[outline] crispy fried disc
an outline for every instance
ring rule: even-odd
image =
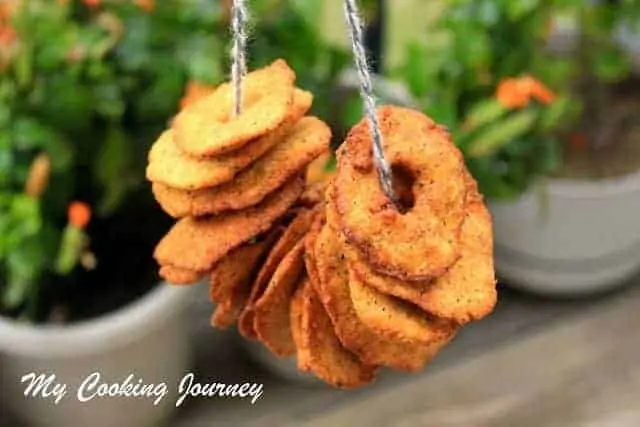
[[[335,159],[331,151],[328,150],[323,154],[315,159],[308,167],[306,176],[307,182],[311,184],[320,183],[326,184],[336,172],[335,167]]]
[[[297,177],[282,188],[282,190],[270,196],[263,202],[255,207],[218,216],[198,219],[189,217],[180,219],[155,248],[154,256],[160,265],[170,265],[196,271],[209,271],[212,266],[233,249],[270,228],[273,223],[284,214],[302,192],[304,184],[302,177]]]
[[[302,282],[297,287],[291,299],[290,308],[290,321],[291,333],[296,349],[297,366],[300,371],[307,372],[309,371],[309,358],[308,349],[305,348],[302,341],[302,309],[304,288],[309,285],[307,276],[303,276]]]
[[[255,273],[263,255],[268,248],[273,239],[267,238],[254,244],[245,244],[232,251],[214,266],[211,275],[209,291],[211,301],[217,303],[211,321],[213,326],[223,329],[233,325],[244,306],[249,293],[251,281]]]
[[[271,250],[260,270],[252,286],[251,293],[248,302],[239,319],[238,328],[241,334],[248,339],[256,339],[257,337],[254,328],[253,309],[253,305],[262,295],[266,287],[280,263],[283,259],[304,236],[310,227],[314,214],[312,210],[302,208],[286,229],[278,241]]]
[[[325,188],[325,183],[311,183],[307,182],[307,184],[297,203],[301,206],[308,207],[313,207],[322,202]]]
[[[211,272],[211,276],[209,286],[210,301],[219,303],[229,298],[230,295],[239,284],[251,278],[252,273],[258,272],[256,268],[262,256],[268,248],[269,240],[265,239],[254,243],[246,243],[231,251],[214,266]]]
[[[236,273],[229,271],[223,272],[219,265],[217,269],[218,284],[212,284],[210,288],[210,295],[211,299],[217,301],[211,320],[212,326],[225,329],[233,325],[236,321],[246,302],[249,293],[252,275],[255,274],[255,264],[250,268],[246,265],[242,265],[242,273]],[[246,253],[244,258],[254,258],[247,261],[257,262],[259,258],[255,259],[257,255],[258,249],[255,249],[252,254]],[[225,277],[229,277],[229,281],[224,284],[220,281]],[[266,247],[266,242],[262,242],[264,244],[260,252],[264,251]],[[231,268],[232,263],[228,263],[226,267]]]
[[[173,285],[188,285],[193,284],[199,281],[204,275],[202,272],[185,269],[169,265],[165,265],[160,267],[159,274],[164,280]]]
[[[366,285],[351,271],[349,277],[349,286],[351,298],[355,312],[362,323],[377,334],[392,340],[397,340],[423,344],[431,343],[449,335],[452,326],[442,321],[437,321],[432,318],[428,318],[425,313],[401,300],[382,293]]]
[[[315,245],[315,256],[320,282],[323,304],[333,323],[336,333],[343,345],[356,354],[364,361],[373,365],[383,365],[397,370],[410,371],[417,371],[423,368],[426,363],[433,358],[439,349],[445,345],[455,335],[455,329],[449,329],[447,334],[438,337],[428,343],[418,343],[389,338],[388,336],[376,333],[361,322],[355,310],[350,294],[348,272],[342,258],[338,236],[328,223],[322,230]]]
[[[467,216],[464,222],[461,235],[462,256],[447,273],[431,282],[417,283],[403,281],[376,273],[360,258],[358,253],[348,246],[345,252],[349,266],[360,278],[363,282],[379,291],[405,300],[438,317],[451,320],[461,325],[483,318],[492,311],[497,301],[497,295],[493,259],[492,221],[490,215],[477,191],[475,181],[470,181],[469,186],[469,195],[467,201]]]
[[[338,173],[336,177],[336,202],[343,231],[350,242],[358,248],[376,271],[407,280],[426,280],[443,274],[460,256],[459,236],[464,214],[465,184],[463,175],[464,165],[462,155],[446,133],[431,120],[419,112],[403,108],[386,106],[379,109],[380,123],[384,139],[384,152],[393,169],[395,181],[401,183],[407,193],[413,196],[413,206],[404,214],[395,210],[381,188],[373,159],[369,124],[365,119],[352,129],[338,153]]]
[[[212,94],[184,109],[174,120],[175,142],[185,152],[196,157],[209,157],[239,149],[253,139],[271,132],[284,121],[291,106],[294,88],[295,74],[288,66],[284,60],[277,60],[270,65],[247,74],[242,80],[242,112],[238,115],[233,117],[234,99],[234,89],[232,83],[226,83],[218,87]]]
[[[373,381],[375,375],[376,367],[361,362],[353,353],[344,348],[336,336],[330,319],[312,287],[308,282],[304,282],[302,294],[301,333],[300,339],[303,352],[307,352],[308,358],[305,365],[319,378],[335,387],[344,388],[353,388],[365,385]]]
[[[467,209],[468,213],[462,229],[463,250],[461,259],[443,276],[437,279],[423,296],[424,304],[429,307],[429,312],[440,317],[453,319],[462,324],[485,317],[492,311],[497,301],[496,282],[493,261],[493,249],[492,222],[490,214],[484,204],[475,202],[470,204]]]
[[[353,308],[360,321],[368,328],[378,335],[383,336],[390,340],[426,344],[440,341],[445,337],[449,336],[453,327],[451,323],[428,318],[424,312],[406,302],[378,291],[362,282],[359,276],[350,270],[348,274],[349,289]],[[335,230],[339,229],[339,218],[335,203],[336,188],[332,184],[327,191],[327,207],[326,211],[328,224]],[[343,235],[339,238],[343,243],[341,249],[342,254],[347,244],[346,240]]]
[[[301,206],[314,206],[324,200],[324,193],[329,182],[335,174],[335,168],[331,169],[328,169],[329,162],[334,159],[330,149],[317,158],[307,167],[306,178],[306,187],[298,202]]]
[[[282,259],[262,295],[253,306],[254,330],[261,342],[275,355],[279,357],[287,357],[295,354],[295,344],[292,337],[290,321],[290,305],[292,296],[300,280],[304,264],[303,258],[304,240],[299,240],[291,251]]]
[[[235,175],[252,163],[281,141],[294,124],[304,116],[311,106],[313,97],[311,93],[295,89],[293,106],[290,110],[287,117],[276,129],[260,137],[238,150],[212,158],[201,159],[189,156],[180,150],[175,143],[173,130],[166,130],[154,144],[149,153],[149,161],[146,171],[147,179],[176,189],[191,190],[213,187],[232,180]],[[176,216],[173,212],[169,210],[169,214]]]
[[[237,317],[237,311],[236,311],[241,304],[234,300],[227,300],[224,304],[220,304],[216,305],[210,319],[210,323],[212,327],[217,328],[223,330],[227,329],[232,326],[235,321]]]
[[[305,117],[293,126],[281,142],[228,183],[211,188],[190,191],[175,189],[160,183],[153,183],[153,191],[156,199],[167,213],[175,217],[192,216],[201,216],[207,214],[216,214],[230,210],[240,210],[259,203],[269,194],[276,190],[295,175],[299,173],[316,157],[327,150],[331,136],[331,131],[325,123],[314,117]]]
[[[324,225],[325,221],[325,210],[323,206],[320,206],[314,218],[311,226],[307,234],[304,239],[305,243],[305,251],[304,256],[306,272],[309,277],[309,281],[316,291],[320,298],[322,295],[320,288],[320,282],[314,254],[316,240]]]

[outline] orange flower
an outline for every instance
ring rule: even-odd
[[[140,8],[149,13],[153,12],[155,9],[155,0],[136,0],[136,3]]]
[[[496,92],[496,98],[504,107],[513,109],[526,107],[532,98],[544,104],[550,104],[555,98],[555,94],[547,87],[537,79],[526,74],[525,76],[517,78],[508,78],[501,81]]]
[[[521,83],[519,79],[512,78],[508,78],[501,81],[497,89],[496,96],[497,99],[504,107],[513,109],[527,107],[530,97],[526,87]]]
[[[0,21],[4,21],[8,20],[11,16],[13,10],[9,5],[8,3],[0,3]]]
[[[186,90],[184,95],[180,102],[181,108],[183,109],[192,104],[207,96],[213,92],[215,88],[215,86],[203,84],[196,82],[192,81],[187,84]]]
[[[91,218],[91,214],[92,214],[90,206],[84,202],[74,201],[69,205],[68,210],[68,221],[70,225],[77,228],[82,229],[86,228]]]
[[[551,90],[538,80],[531,76],[525,76],[520,79],[523,85],[525,85],[528,92],[531,96],[540,102],[547,105],[551,103],[555,98],[555,94]]]
[[[568,138],[571,148],[577,151],[581,151],[588,148],[588,140],[586,136],[583,132],[575,132],[570,134]]]
[[[40,197],[44,192],[48,183],[51,170],[51,161],[48,155],[43,152],[36,157],[30,166],[27,179],[25,186],[25,193],[34,198]]]
[[[0,46],[10,46],[15,41],[17,37],[16,32],[12,27],[8,26],[4,26],[0,23]]]
[[[96,8],[100,6],[102,2],[102,0],[82,0],[85,5],[90,8]]]

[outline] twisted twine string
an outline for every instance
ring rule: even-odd
[[[361,95],[363,99],[365,109],[365,113],[368,119],[372,135],[374,160],[379,173],[379,179],[382,189],[388,198],[394,203],[396,207],[400,206],[398,198],[393,188],[392,174],[390,166],[384,155],[383,148],[383,140],[380,125],[376,111],[376,103],[371,76],[364,45],[363,25],[357,5],[356,0],[344,0],[344,11],[349,30],[353,53],[360,82],[361,90]]]
[[[246,26],[248,19],[248,12],[245,4],[245,0],[233,0],[231,14],[231,23],[233,40],[231,52],[232,67],[231,68],[231,78],[234,89],[234,106],[233,115],[240,115],[242,108],[242,78],[247,74],[246,61],[247,31]]]

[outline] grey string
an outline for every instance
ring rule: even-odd
[[[247,72],[246,63],[247,26],[248,16],[245,0],[233,0],[231,18],[233,41],[231,52],[232,67],[231,68],[231,78],[234,90],[234,100],[233,115],[240,115],[242,108],[242,81]]]
[[[360,17],[357,5],[356,0],[344,0],[344,10],[352,45],[353,54],[360,82],[362,96],[372,135],[373,147],[372,146],[374,160],[379,173],[379,179],[382,190],[393,203],[399,208],[399,200],[393,188],[392,174],[390,166],[384,155],[383,148],[383,140],[379,122],[376,110],[376,103],[371,76],[364,45],[363,28],[363,23]]]

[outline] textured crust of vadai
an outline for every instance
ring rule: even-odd
[[[384,141],[384,152],[397,178],[404,177],[411,185],[408,191],[412,194],[413,204],[404,214],[396,209],[381,188],[372,153],[372,141],[368,122],[364,119],[352,129],[338,152],[338,172],[336,178],[336,203],[340,216],[341,228],[347,238],[363,255],[376,271],[405,280],[425,280],[442,275],[460,256],[460,231],[465,215],[465,167],[462,155],[445,131],[422,113],[404,108],[386,106],[379,109],[379,118]]]

